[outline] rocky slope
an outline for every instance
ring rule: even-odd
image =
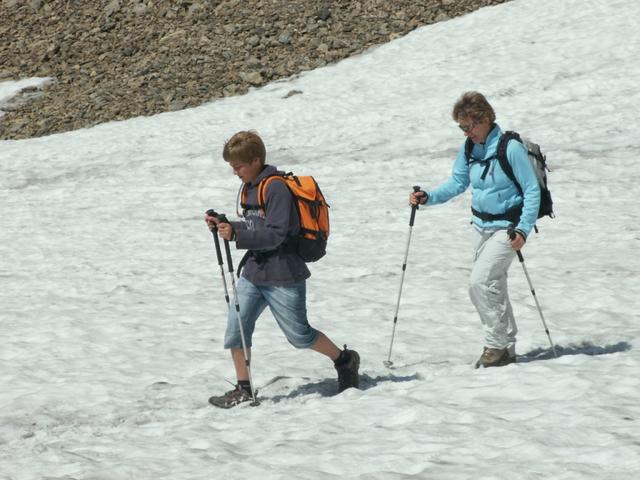
[[[488,5],[503,3],[508,0],[237,0],[121,0],[99,1],[67,0],[2,0],[0,12],[0,80],[51,76],[55,81],[41,92],[26,91],[2,108],[6,113],[0,120],[0,139],[28,138],[90,126],[102,122],[192,107],[219,97],[242,94],[251,87],[331,63],[407,33],[419,26],[448,19]]]

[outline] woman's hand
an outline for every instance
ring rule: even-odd
[[[428,195],[423,191],[416,191],[418,192],[413,192],[410,194],[409,201],[411,205],[421,205],[426,203],[428,199]]]
[[[519,232],[514,230],[512,234],[513,236],[514,237],[510,237],[511,245],[513,249],[513,250],[518,251],[523,247],[526,241],[525,237]]]

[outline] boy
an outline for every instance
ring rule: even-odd
[[[300,229],[298,215],[292,194],[284,183],[279,181],[272,181],[266,190],[264,212],[258,208],[257,189],[261,180],[277,173],[277,168],[265,164],[266,150],[261,138],[254,131],[241,131],[232,136],[224,145],[223,157],[243,183],[246,190],[246,204],[243,211],[244,221],[221,224],[217,218],[205,214],[205,219],[210,229],[217,227],[219,236],[226,241],[236,241],[236,248],[248,250],[247,260],[236,288],[240,313],[249,359],[252,335],[257,319],[264,309],[268,306],[288,341],[296,348],[310,348],[330,358],[333,362],[338,374],[338,392],[359,385],[358,371],[360,360],[358,353],[345,347],[342,351],[324,334],[309,325],[306,314],[306,280],[311,275],[305,263],[291,248],[287,248],[287,241],[295,237]],[[234,308],[229,310],[224,346],[230,351],[237,378],[237,386],[220,397],[211,397],[210,402],[227,409],[252,398],[252,388],[242,346],[238,317]]]

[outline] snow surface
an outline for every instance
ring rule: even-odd
[[[0,118],[4,115],[2,108],[6,105],[7,101],[14,97],[26,89],[30,88],[34,88],[38,89],[42,88],[48,84],[51,83],[52,79],[45,77],[34,77],[15,81],[6,81],[0,82]]]
[[[518,0],[428,27],[341,63],[194,109],[125,121],[38,139],[0,142],[0,385],[0,478],[13,480],[236,479],[640,479],[640,315],[640,211],[638,204],[640,3],[636,0]],[[357,349],[362,356],[362,388],[335,395],[335,373],[324,356],[290,347],[267,313],[256,328],[252,375],[263,399],[262,405],[224,411],[207,405],[208,396],[226,390],[233,375],[228,353],[221,348],[226,306],[211,237],[201,218],[207,207],[232,213],[239,183],[221,157],[222,143],[237,130],[254,128],[265,138],[271,164],[317,177],[331,204],[332,234],[327,257],[312,267],[308,303],[310,321],[336,341]],[[471,254],[468,192],[443,206],[419,210],[413,232],[391,369],[385,368],[408,228],[407,197],[412,185],[434,186],[446,178],[463,137],[450,118],[450,108],[461,93],[472,88],[484,92],[495,107],[502,127],[527,133],[547,149],[557,219],[544,219],[522,252],[560,357],[555,360],[518,261],[512,265],[510,291],[519,325],[519,363],[498,369],[475,370],[471,367],[482,349],[482,328],[466,292]],[[304,93],[284,98],[293,89]]]

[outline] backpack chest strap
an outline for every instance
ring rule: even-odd
[[[481,176],[481,180],[485,180],[490,168],[491,162],[493,159],[497,158],[497,153],[488,158],[480,159],[473,157],[472,153],[474,144],[470,138],[467,138],[465,142],[465,151],[464,153],[467,165],[468,166],[476,163],[481,164],[485,164],[485,167]]]
[[[474,157],[470,157],[470,160],[466,164],[471,165],[475,163],[481,164],[485,164],[485,167],[482,174],[481,175],[481,180],[485,180],[488,173],[491,165],[491,161],[498,157],[496,156],[498,155],[492,155],[491,157],[484,159],[477,159]]]

